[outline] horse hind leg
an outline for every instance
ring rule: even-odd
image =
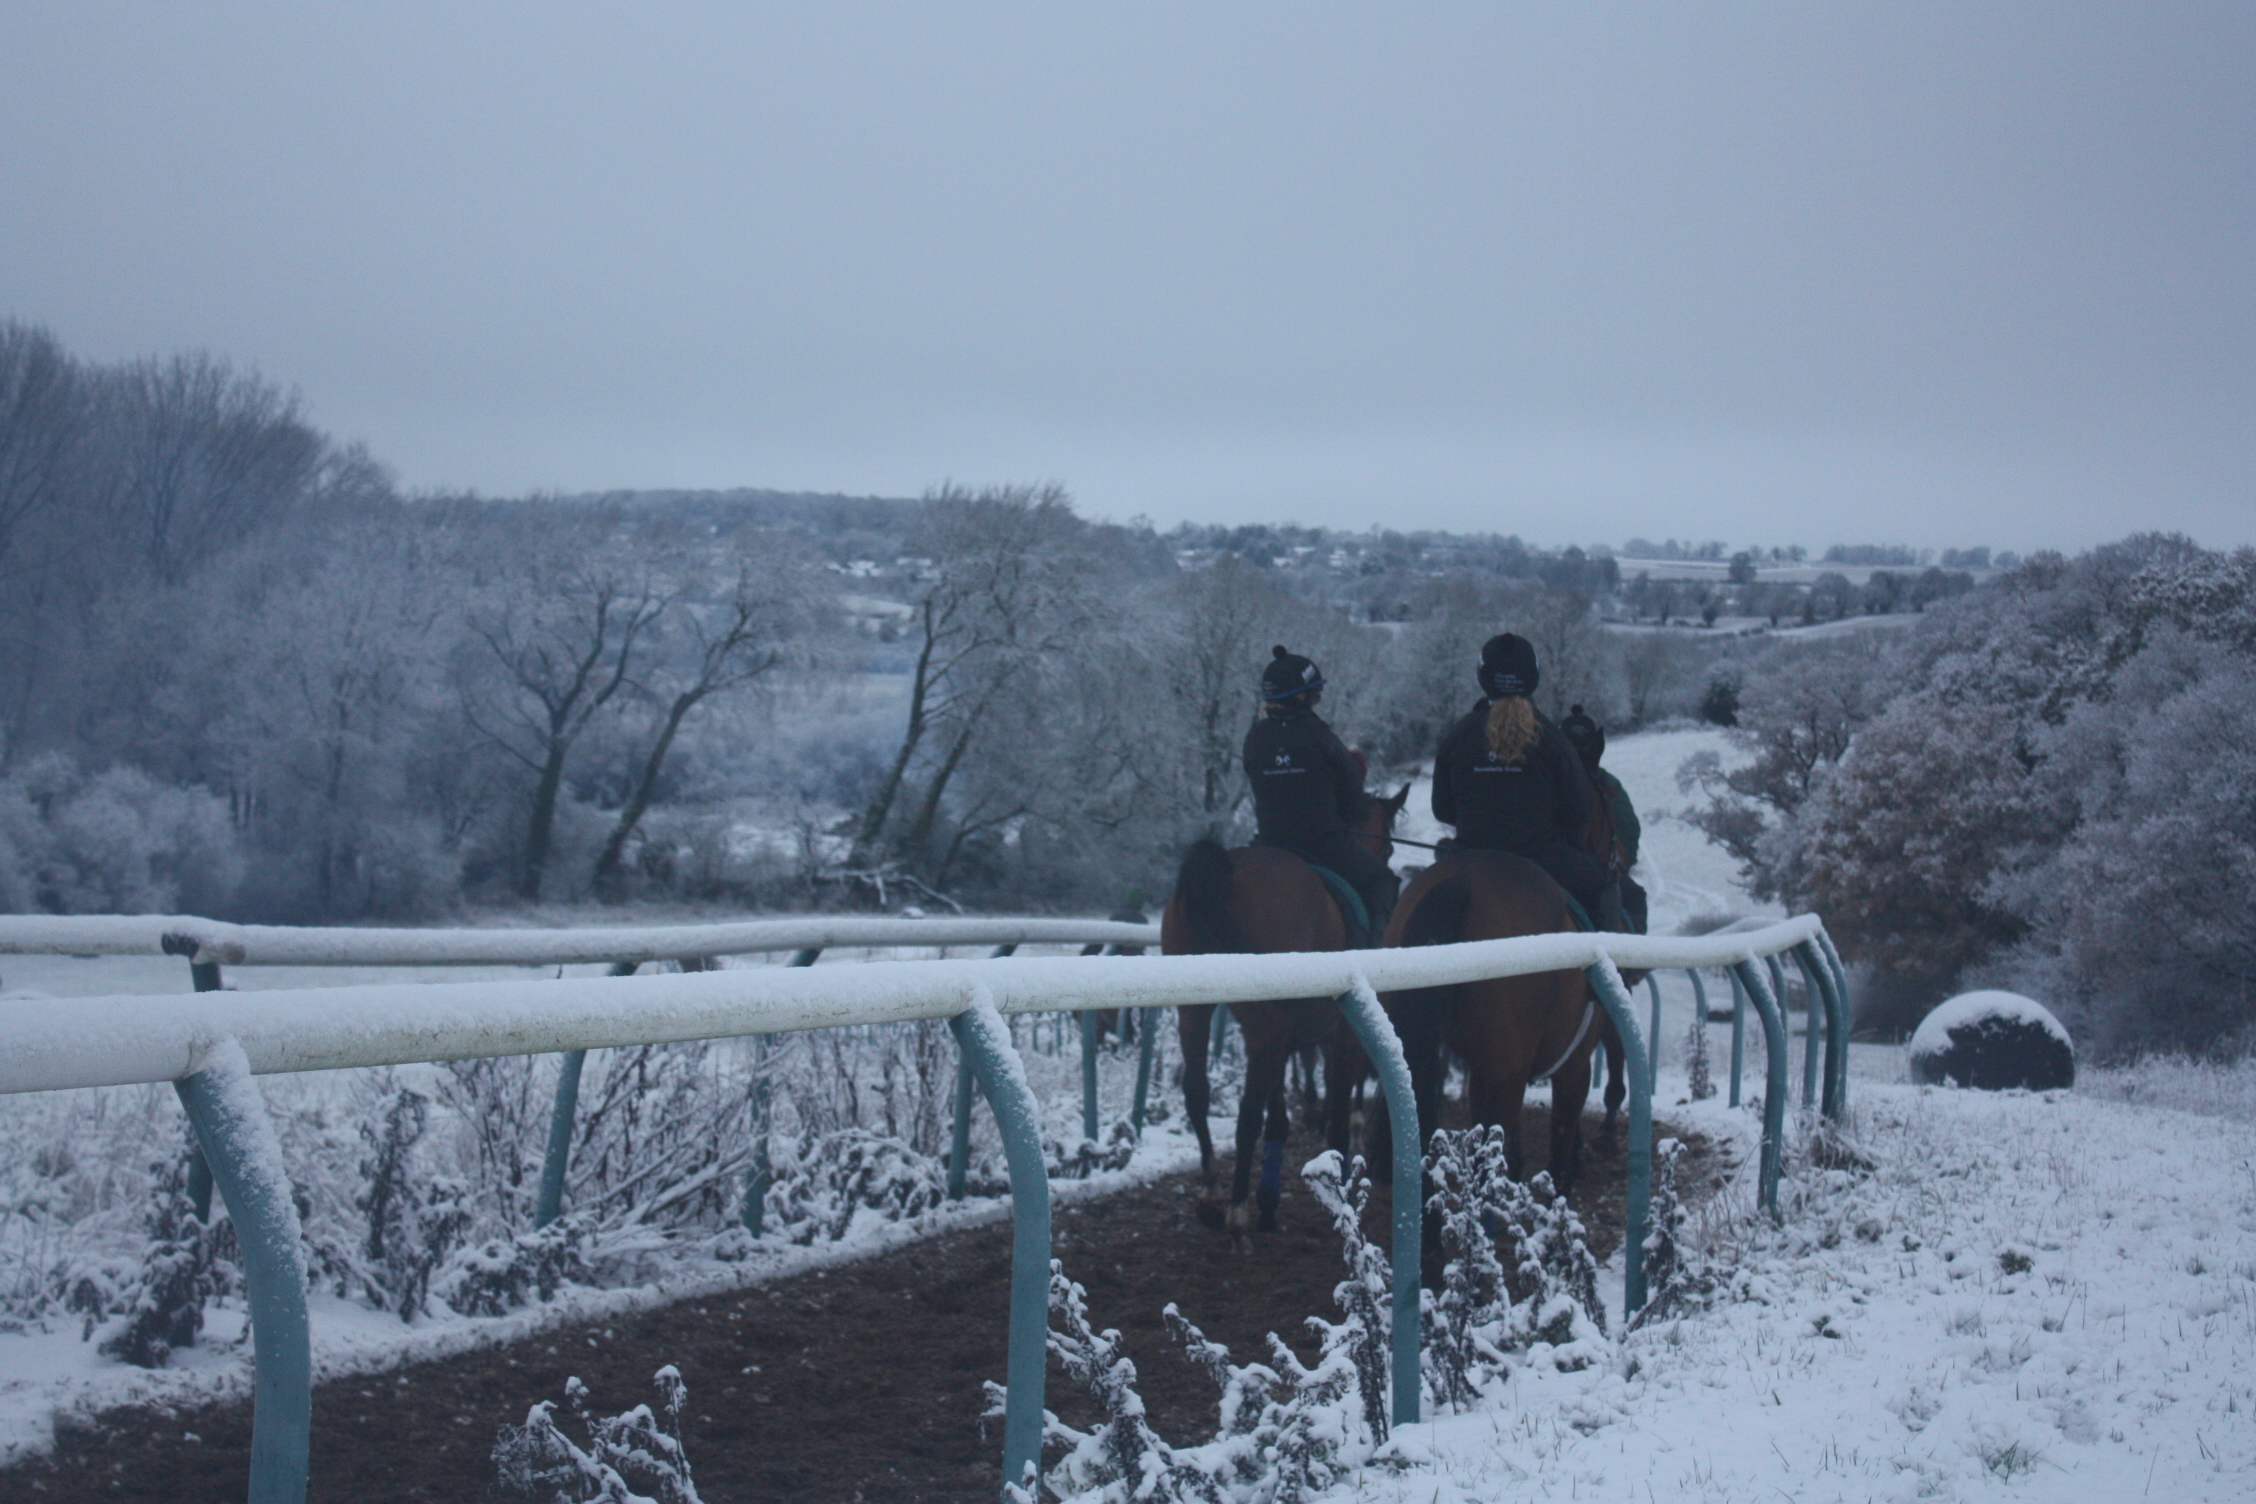
[[[1626,1097],[1626,1058],[1617,1035],[1609,1030],[1605,1040],[1607,1067],[1607,1077],[1603,1095],[1604,1113],[1598,1133],[1600,1147],[1610,1150],[1616,1143],[1622,1105]]]
[[[1227,1223],[1240,1249],[1250,1246],[1248,1237],[1253,1227],[1253,1209],[1250,1204],[1253,1188],[1253,1168],[1256,1146],[1262,1141],[1265,1122],[1283,1110],[1283,1093],[1286,1053],[1281,1051],[1263,1051],[1255,1055],[1250,1049],[1237,1123],[1236,1152]],[[1282,1140],[1273,1151],[1281,1184]],[[1265,1162],[1263,1180],[1270,1178]],[[1265,1152],[1265,1161],[1273,1156]]]
[[[1267,1115],[1266,1132],[1263,1137],[1261,1170],[1255,1193],[1258,1214],[1257,1229],[1264,1232],[1278,1231],[1277,1211],[1281,1198],[1284,1154],[1290,1138],[1291,1118],[1286,1094],[1280,1091],[1273,1099]]]
[[[1214,1005],[1187,1005],[1178,1009],[1178,1031],[1183,1062],[1182,1079],[1187,1115],[1200,1149],[1202,1181],[1210,1191],[1218,1181],[1216,1160],[1208,1119],[1211,1091],[1207,1070],[1207,1055]]]
[[[1550,1118],[1551,1157],[1550,1172],[1554,1187],[1562,1198],[1571,1196],[1579,1170],[1582,1116],[1591,1080],[1591,1051],[1582,1049],[1556,1072],[1551,1079],[1552,1099]]]

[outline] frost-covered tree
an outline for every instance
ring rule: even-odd
[[[1992,885],[1998,901],[2033,929],[2029,942],[1999,965],[2004,978],[2047,992],[2103,1053],[2145,1046],[2246,1049],[2256,1028],[2256,940],[2247,917],[2256,910],[2256,656],[2230,643],[2195,641],[2172,632],[2155,635],[2118,673],[2111,698],[2078,706],[2050,739],[2040,781],[2075,817],[2067,836]]]
[[[627,685],[645,635],[668,604],[670,584],[641,557],[616,555],[593,524],[495,540],[483,567],[488,581],[473,612],[472,629],[483,650],[467,663],[466,704],[471,719],[488,741],[531,776],[521,841],[515,858],[515,891],[529,900],[542,895],[569,761],[577,743]]]
[[[926,852],[949,787],[992,715],[1034,690],[1047,660],[1082,633],[1099,607],[1086,525],[1074,515],[1068,494],[1056,484],[992,486],[976,490],[950,483],[928,492],[914,545],[921,559],[911,627],[914,650],[906,718],[893,759],[862,812],[854,837],[853,863],[867,867],[891,851],[917,858]],[[897,807],[915,769],[920,785],[903,825]]]
[[[1823,913],[1848,958],[1878,965],[1901,981],[1940,997],[1967,966],[2023,934],[2026,922],[1998,898],[1993,883],[2032,843],[2045,839],[2055,823],[2047,800],[2036,784],[2025,738],[2010,713],[1986,705],[1952,704],[1922,693],[1901,698],[1861,730],[1790,832],[1759,848],[1776,886]]]
[[[785,667],[824,613],[811,594],[804,564],[787,548],[771,548],[759,556],[738,559],[733,580],[717,591],[695,578],[695,565],[684,563],[685,580],[665,613],[653,624],[642,668],[628,683],[629,698],[648,707],[650,723],[636,770],[594,863],[597,888],[616,891],[625,851],[657,794],[670,756],[688,718],[709,702],[736,693]]]
[[[1792,824],[1830,769],[1845,754],[1856,731],[1886,704],[1892,676],[1886,645],[1868,634],[1839,643],[1782,644],[1751,664],[1743,665],[1731,737],[1751,757],[1742,765],[1727,769],[1714,752],[1689,758],[1677,777],[1681,789],[1704,792],[1709,802],[1692,816],[1696,824],[1739,860],[1756,896],[1793,898],[1795,868],[1790,856],[1799,843]]]

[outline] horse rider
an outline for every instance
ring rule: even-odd
[[[1538,711],[1530,697],[1541,680],[1533,646],[1521,636],[1505,633],[1486,642],[1475,674],[1485,698],[1445,733],[1435,760],[1432,810],[1438,821],[1455,827],[1459,847],[1508,851],[1534,861],[1574,898],[1601,929],[1626,929],[1627,922],[1611,872],[1579,843],[1594,814],[1592,790],[1578,755],[1559,729]]]
[[[1370,943],[1376,944],[1393,909],[1399,880],[1379,852],[1348,829],[1366,799],[1362,766],[1315,709],[1325,683],[1315,663],[1278,645],[1259,682],[1264,712],[1247,733],[1242,760],[1252,788],[1257,831],[1254,844],[1284,848],[1339,875],[1361,898],[1368,918]]]
[[[1605,748],[1605,729],[1577,703],[1560,723],[1561,732],[1576,751],[1597,795],[1609,813],[1616,846],[1613,874],[1620,887],[1623,907],[1633,932],[1646,934],[1648,903],[1646,891],[1629,875],[1637,860],[1641,836],[1641,824],[1626,789],[1612,773],[1599,765]]]

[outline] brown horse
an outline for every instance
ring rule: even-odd
[[[1566,970],[1497,978],[1449,986],[1389,993],[1381,997],[1409,1062],[1421,1128],[1429,1134],[1438,1123],[1447,1055],[1463,1059],[1469,1075],[1468,1103],[1474,1124],[1506,1129],[1510,1173],[1524,1177],[1521,1111],[1528,1083],[1548,1076],[1552,1084],[1550,1174],[1561,1194],[1571,1191],[1579,1164],[1582,1108],[1588,1093],[1592,1051],[1603,1014],[1581,970]],[[1536,863],[1505,852],[1462,849],[1448,854],[1417,877],[1402,897],[1388,935],[1388,945],[1431,945],[1577,930],[1567,895]],[[1390,1161],[1376,1141],[1369,1154],[1375,1168]]]
[[[1226,850],[1212,839],[1201,839],[1187,854],[1162,919],[1161,951],[1166,955],[1229,954],[1343,950],[1350,943],[1347,927],[1331,889],[1310,863],[1279,847],[1251,846]],[[1236,1157],[1227,1210],[1219,1219],[1241,1243],[1255,1219],[1248,1207],[1256,1143],[1264,1145],[1257,1207],[1259,1230],[1274,1230],[1282,1182],[1282,1158],[1291,1123],[1284,1080],[1289,1058],[1311,1044],[1331,1053],[1344,1029],[1335,998],[1231,1003],[1246,1050],[1245,1080],[1237,1120]],[[1207,1117],[1210,1100],[1206,1058],[1216,1004],[1182,1006],[1177,1012],[1187,1112],[1201,1148],[1202,1172],[1211,1197],[1219,1179]],[[1407,784],[1392,798],[1368,796],[1351,828],[1384,858],[1392,852],[1391,828],[1410,792]],[[1345,1083],[1336,1069],[1328,1073],[1329,1112],[1345,1123]]]

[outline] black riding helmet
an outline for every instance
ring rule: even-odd
[[[1533,647],[1526,639],[1515,634],[1505,633],[1491,638],[1483,647],[1477,673],[1478,682],[1486,695],[1492,699],[1513,695],[1532,695],[1541,680]]]
[[[1605,733],[1603,727],[1587,714],[1580,703],[1571,706],[1570,714],[1560,722],[1560,730],[1580,756],[1587,768],[1595,769],[1599,765],[1605,745]]]
[[[1291,653],[1283,645],[1275,645],[1272,660],[1264,669],[1261,676],[1261,689],[1264,702],[1276,702],[1303,694],[1311,694],[1322,689],[1324,681],[1316,665],[1310,659]]]

